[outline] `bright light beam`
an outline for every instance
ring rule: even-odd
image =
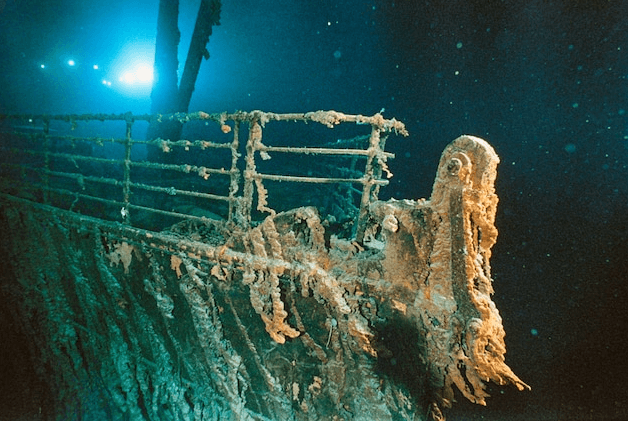
[[[120,77],[120,81],[124,82],[128,84],[134,84],[137,80],[137,78],[135,72],[127,72],[122,76]]]
[[[152,67],[148,66],[139,66],[136,71],[135,74],[137,78],[138,81],[142,83],[147,83],[152,82],[153,78],[153,71]]]
[[[134,97],[148,97],[151,91],[153,80],[154,42],[135,40],[122,48],[117,57],[110,65],[110,75],[118,82],[116,88],[117,90],[127,96]]]
[[[140,65],[134,69],[125,71],[123,75],[119,77],[119,81],[123,82],[129,85],[146,85],[151,83],[153,79],[153,72],[152,67],[145,65]]]

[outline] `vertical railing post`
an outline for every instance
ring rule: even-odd
[[[131,223],[129,211],[130,197],[131,196],[130,185],[131,152],[132,146],[132,131],[133,119],[129,112],[126,116],[125,152],[123,167],[124,172],[123,179],[123,207],[121,210],[122,222],[126,225]]]
[[[378,147],[376,158],[377,165],[374,170],[374,179],[382,179],[383,172],[386,171],[386,177],[391,179],[392,175],[388,169],[386,163],[386,158],[384,154],[386,144],[387,136],[381,137],[380,133]],[[376,184],[371,194],[371,201],[379,200],[378,199],[379,192],[382,186],[381,184]]]
[[[372,128],[369,143],[368,153],[363,180],[363,187],[358,216],[356,224],[356,231],[355,238],[358,243],[363,243],[368,213],[368,206],[371,201],[371,194],[373,186],[374,174],[374,161],[379,154],[380,150],[380,130],[378,126],[372,124]]]
[[[239,172],[238,168],[239,154],[238,150],[239,148],[239,141],[240,121],[236,120],[234,125],[233,138],[231,145],[231,162],[230,175],[229,198],[229,209],[228,222],[233,222],[234,213],[241,211],[236,203],[236,194],[239,189]]]
[[[244,173],[244,183],[242,203],[242,213],[244,218],[244,222],[250,225],[254,190],[253,186],[256,174],[255,156],[256,146],[261,141],[262,135],[262,129],[256,116],[249,121],[249,133],[246,148],[246,158],[245,156],[246,167]]]
[[[43,193],[43,204],[49,204],[50,200],[49,189],[50,188],[49,183],[50,159],[50,140],[49,136],[50,126],[50,122],[47,118],[43,121],[44,127],[43,126],[44,144],[44,170],[42,175],[44,188]]]

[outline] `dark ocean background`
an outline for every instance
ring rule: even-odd
[[[462,133],[482,137],[493,145],[501,159],[496,188],[500,200],[496,224],[500,232],[492,260],[495,296],[507,334],[507,363],[533,390],[519,393],[514,387],[492,386],[487,408],[469,404],[460,396],[448,420],[614,420],[628,419],[628,84],[628,0],[442,0],[315,0],[224,0],[220,27],[215,27],[208,46],[211,58],[203,63],[189,111],[214,112],[257,109],[276,112],[305,112],[328,108],[347,113],[371,115],[382,110],[385,117],[404,121],[411,136],[391,138],[387,148],[397,155],[389,165],[395,176],[380,197],[411,198],[429,197],[442,148]],[[0,113],[145,113],[150,111],[150,89],[127,87],[117,77],[132,58],[152,59],[159,1],[0,0]],[[9,382],[17,364],[29,364],[18,350],[23,339],[8,326],[2,326],[2,333],[15,347],[3,346],[1,382]],[[179,26],[182,33],[181,63],[187,50],[199,1],[182,0]]]

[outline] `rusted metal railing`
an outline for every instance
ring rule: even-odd
[[[301,183],[323,185],[347,185],[346,195],[359,194],[354,232],[357,240],[362,240],[367,207],[391,176],[386,163],[394,155],[384,150],[387,132],[407,135],[404,125],[393,119],[385,119],[379,114],[368,116],[343,114],[334,111],[282,114],[254,111],[212,114],[202,112],[166,115],[99,114],[83,115],[0,116],[0,177],[3,192],[67,210],[133,226],[155,226],[146,215],[210,222],[214,219],[208,211],[218,213],[230,224],[246,227],[254,222],[253,215],[274,214],[277,208],[270,205],[266,182]],[[368,146],[359,148],[350,142],[319,143],[315,146],[279,145],[263,137],[269,122],[279,122],[283,124],[316,123],[332,128],[342,124],[370,126],[370,130],[358,138],[368,140]],[[308,174],[302,175],[286,174],[280,162],[269,171],[267,164],[260,164],[270,158],[270,153],[311,158],[315,161],[334,157],[351,159],[350,164],[335,171],[335,175]],[[161,139],[143,140],[134,138],[138,126],[175,119],[182,124],[204,123],[199,140]],[[72,132],[99,121],[108,125],[124,123],[123,136],[117,137],[113,127],[87,128],[88,136]],[[175,150],[183,151],[196,162],[170,160],[168,153]],[[211,158],[220,150],[224,151],[222,165],[214,163],[220,158]],[[114,136],[93,135],[91,131],[105,130]],[[364,169],[359,171],[356,162],[365,159]],[[245,145],[240,142],[243,131],[248,132]],[[227,177],[225,182],[216,182],[215,177]],[[204,127],[212,123],[213,134]],[[210,157],[207,162],[197,160],[206,156]]]

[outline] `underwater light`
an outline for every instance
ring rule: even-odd
[[[153,70],[151,66],[139,66],[136,71],[135,75],[136,75],[138,81],[144,83],[148,82],[152,82],[153,78]]]
[[[132,72],[126,72],[124,75],[119,77],[119,81],[124,82],[128,84],[133,84],[136,80],[135,74]]]
[[[75,66],[75,64],[76,64],[74,60],[70,59],[72,60],[68,60],[67,64],[70,66]]]
[[[125,95],[135,97],[145,97],[149,96],[152,88],[153,78],[153,66],[155,50],[154,41],[150,42],[149,40],[143,41],[134,40],[123,47],[110,65],[108,74],[111,75],[106,79],[117,81],[115,84],[117,90]]]
[[[130,85],[143,85],[150,84],[153,79],[153,72],[152,67],[145,65],[141,65],[132,70],[127,70],[119,77],[119,81],[123,82]]]

